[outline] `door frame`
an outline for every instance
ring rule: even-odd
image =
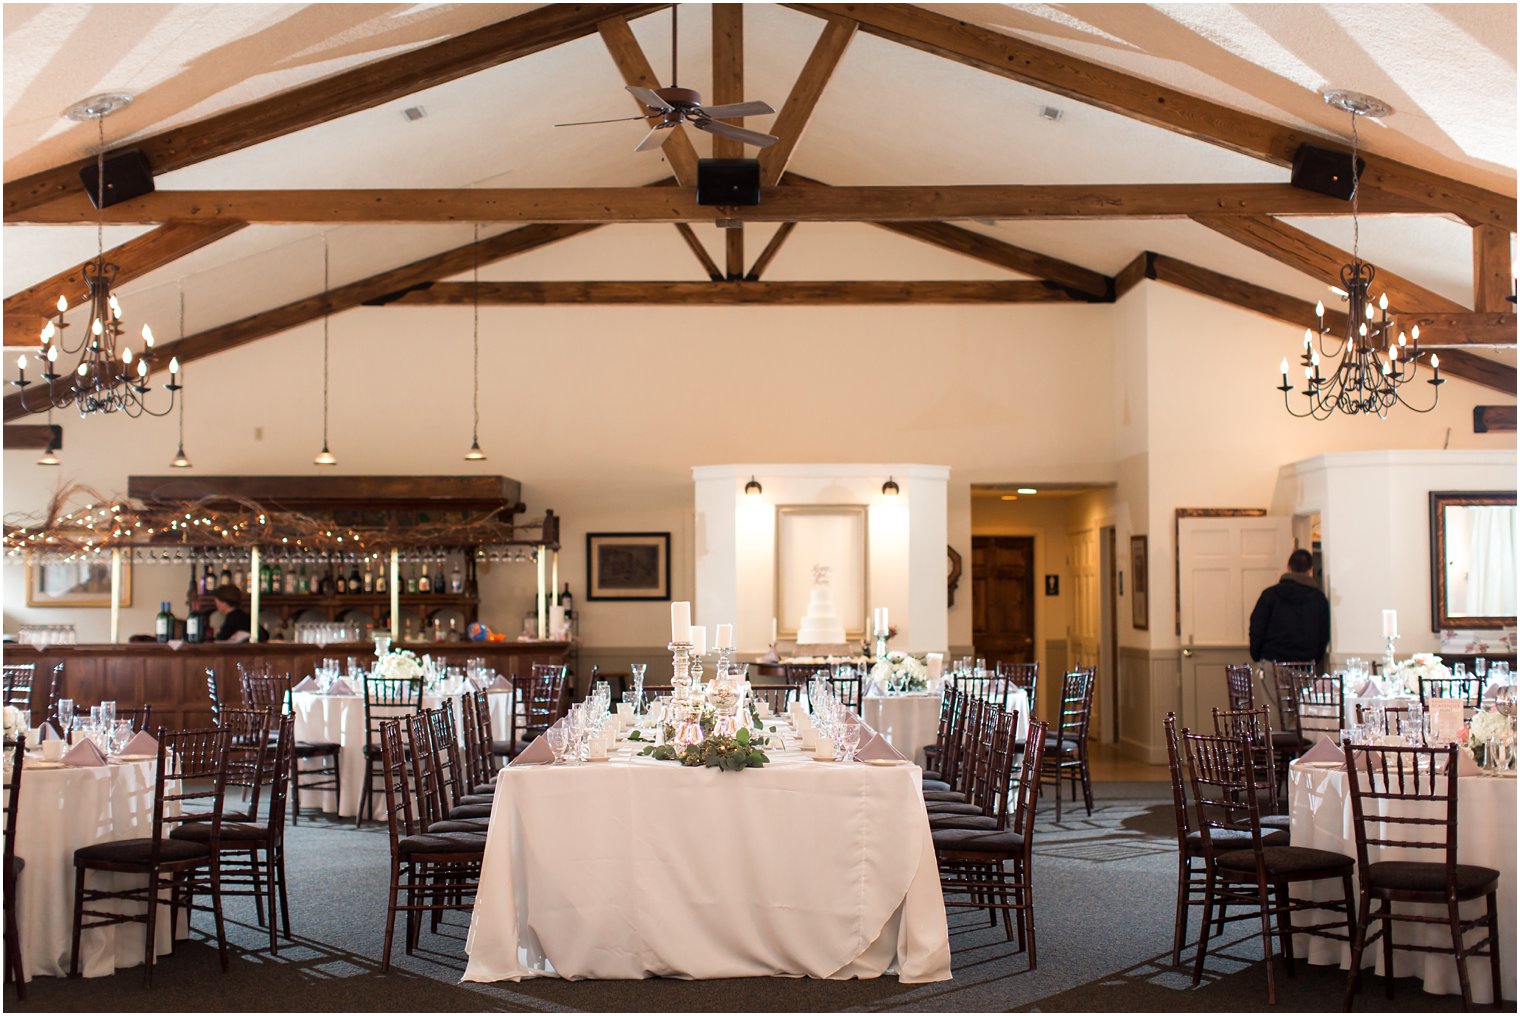
[[[1100,742],[1107,744],[1117,744],[1119,739],[1117,616],[1117,573],[1119,565],[1117,557],[1117,526],[1105,525],[1098,529],[1100,601],[1099,664],[1099,689],[1109,708],[1100,711]]]

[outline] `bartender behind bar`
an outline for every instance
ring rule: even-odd
[[[252,620],[248,612],[242,608],[242,592],[236,585],[226,584],[216,588],[212,594],[217,611],[223,615],[223,620],[216,634],[216,641],[233,642],[241,642],[249,640]],[[267,629],[260,627],[260,640],[267,640],[268,636]]]

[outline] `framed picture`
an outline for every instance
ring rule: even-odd
[[[26,604],[30,607],[109,607],[111,602],[111,558],[102,555],[79,561],[40,561],[29,557],[26,566]],[[121,568],[121,606],[131,606],[131,557],[123,553]]]
[[[587,599],[592,600],[621,600],[666,601],[670,599],[670,533],[587,533]]]
[[[814,585],[826,585],[831,589],[835,611],[845,624],[847,640],[865,638],[867,600],[867,508],[863,505],[802,505],[776,507],[776,552],[775,615],[780,638],[794,640]]]
[[[1147,535],[1131,536],[1131,581],[1132,623],[1135,630],[1148,630],[1148,562]]]

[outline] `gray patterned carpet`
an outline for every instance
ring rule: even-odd
[[[295,942],[270,957],[265,933],[254,925],[251,902],[231,902],[232,972],[224,977],[200,930],[158,966],[152,991],[143,989],[140,969],[92,980],[33,979],[25,1003],[7,985],[3,1001],[8,1011],[778,1011],[1231,1011],[1267,1009],[1259,941],[1245,936],[1246,921],[1233,926],[1219,955],[1211,954],[1204,984],[1193,990],[1185,973],[1168,966],[1176,855],[1165,784],[1100,784],[1092,818],[1073,807],[1056,826],[1050,806],[1043,806],[1036,850],[1036,890],[1040,967],[1029,972],[1025,957],[972,911],[951,911],[954,980],[936,985],[900,985],[894,980],[826,982],[777,978],[695,982],[664,980],[463,985],[465,916],[453,915],[437,937],[424,932],[418,955],[405,957],[398,939],[399,962],[387,976],[377,973],[385,911],[386,837],[381,827],[303,821],[288,837]],[[1299,966],[1296,978],[1279,977],[1278,1011],[1339,1011],[1345,981],[1339,970]],[[1382,979],[1369,976],[1357,1001],[1358,1011],[1456,1011],[1459,999],[1426,995],[1415,980],[1396,981],[1396,999],[1385,1000]]]

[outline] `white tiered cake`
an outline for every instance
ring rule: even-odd
[[[811,590],[807,609],[799,625],[796,641],[798,646],[838,646],[846,643],[845,626],[835,611],[831,589],[824,585],[814,585]]]

